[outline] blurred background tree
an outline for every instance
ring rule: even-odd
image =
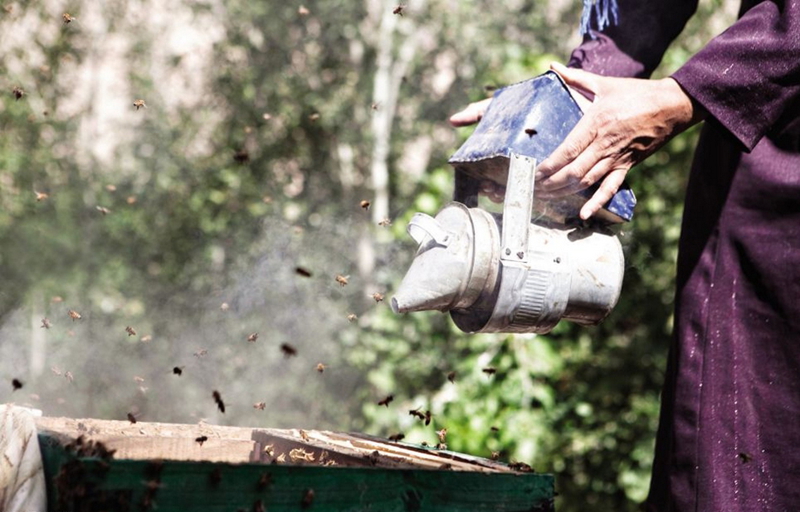
[[[356,430],[383,436],[402,431],[411,443],[438,443],[436,431],[446,427],[449,449],[531,463],[537,470],[556,473],[560,511],[636,510],[647,490],[658,411],[658,397],[670,333],[674,266],[683,192],[696,132],[685,133],[629,176],[640,201],[634,222],[620,230],[628,265],[621,302],[606,323],[591,329],[562,324],[548,336],[463,335],[440,313],[396,316],[372,294],[391,296],[415,250],[403,230],[414,211],[434,213],[452,197],[452,175],[445,162],[472,129],[451,130],[445,121],[449,114],[500,86],[537,75],[577,44],[578,0],[488,2],[481,0],[250,2],[242,0],[92,0],[7,2],[0,15],[0,376],[9,384],[0,399],[41,407],[46,414],[121,419],[130,411],[143,420]],[[683,37],[669,50],[658,76],[668,74],[734,17],[733,6],[714,0],[705,2]],[[224,416],[217,412],[210,393],[220,389],[229,407]],[[416,407],[434,413],[429,427],[406,413]],[[396,398],[388,409],[376,404],[388,393]],[[12,393],[10,379],[21,378],[25,388]],[[498,369],[492,377],[481,371],[487,365]]]

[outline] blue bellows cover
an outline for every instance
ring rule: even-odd
[[[536,77],[498,90],[483,117],[473,133],[448,161],[456,170],[476,179],[488,179],[505,186],[508,176],[509,157],[512,153],[531,157],[541,162],[555,150],[581,118],[582,112],[559,76],[552,71]],[[580,208],[600,185],[596,184],[590,188],[568,197],[556,200],[536,200],[534,207],[539,212],[560,222],[577,218]],[[596,216],[600,220],[611,223],[631,221],[636,202],[635,195],[624,183],[620,189]]]

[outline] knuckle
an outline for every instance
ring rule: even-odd
[[[581,179],[580,177],[579,183],[582,188],[587,188],[594,184],[595,180],[594,177],[589,174],[584,175]]]
[[[569,181],[576,182],[580,182],[583,177],[583,173],[577,168],[573,166],[569,166],[566,170],[565,176],[567,177]]]
[[[581,144],[576,140],[567,140],[564,149],[567,156],[572,159],[576,158],[580,154],[582,150]]]

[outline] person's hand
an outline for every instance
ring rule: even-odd
[[[673,79],[652,80],[605,77],[577,69],[571,69],[554,63],[551,68],[563,78],[567,85],[593,99],[593,103],[585,108],[584,115],[567,137],[551,155],[537,166],[535,194],[541,198],[553,198],[568,195],[584,189],[605,177],[597,191],[581,208],[580,217],[587,220],[608,201],[620,187],[629,169],[663,146],[671,138],[701,119],[702,115],[689,97]]]
[[[459,112],[452,115],[449,120],[452,126],[457,127],[469,126],[480,121],[489,105],[492,99],[491,97],[480,101],[471,103],[465,108]]]
[[[449,120],[452,126],[457,127],[467,126],[475,124],[481,120],[492,99],[491,97],[483,100],[469,104],[468,106],[459,112],[452,115]],[[503,203],[505,192],[505,187],[490,180],[482,180],[480,184],[480,193],[486,196],[492,201],[496,203]]]

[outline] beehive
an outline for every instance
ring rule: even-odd
[[[39,439],[46,473],[49,511],[155,510],[159,512],[182,511],[367,511],[530,511],[545,512],[553,510],[553,476],[526,471],[525,466],[514,466],[458,453],[393,442],[365,435],[294,429],[288,430],[70,419],[62,418],[38,418]],[[110,457],[104,452],[114,450]]]

